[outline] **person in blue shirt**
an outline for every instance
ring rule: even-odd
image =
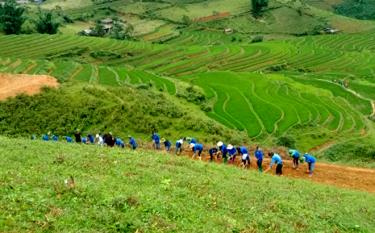
[[[290,149],[289,152],[290,155],[293,159],[293,167],[294,169],[298,169],[300,156],[300,152],[294,149]]]
[[[271,157],[271,161],[270,166],[265,172],[267,172],[272,169],[273,165],[276,164],[276,175],[281,176],[282,174],[283,162],[281,156],[279,154],[272,152],[271,152],[267,154]]]
[[[124,141],[120,138],[116,137],[118,138],[115,138],[115,145],[121,148],[124,148],[125,146],[125,145]]]
[[[213,160],[214,156],[216,156],[218,152],[218,149],[215,147],[213,147],[209,149],[210,161],[211,163]]]
[[[217,145],[219,149],[219,153],[222,157],[223,158],[223,162],[226,163],[227,161],[227,156],[228,152],[227,147],[222,141],[219,141],[217,144]]]
[[[254,154],[254,155],[257,160],[258,171],[261,172],[263,172],[263,168],[262,165],[264,154],[262,150],[262,149],[259,148],[259,146],[257,146],[255,151]]]
[[[229,161],[230,163],[234,163],[235,162],[236,154],[237,156],[237,151],[235,147],[233,145],[229,144],[227,147],[228,152],[229,156]]]
[[[53,141],[57,142],[59,138],[58,136],[54,135],[53,134],[52,139]]]
[[[49,135],[48,134],[44,134],[42,137],[42,140],[45,141],[49,141]]]
[[[162,141],[164,145],[166,152],[169,152],[172,144],[171,143],[170,141],[165,139],[164,137],[162,140]]]
[[[190,146],[192,149],[192,150],[194,153],[192,158],[195,158],[197,154],[198,154],[200,161],[201,159],[201,154],[203,150],[203,145],[201,144],[197,144],[199,143],[195,144],[191,143]]]
[[[87,138],[85,137],[81,137],[81,143],[83,144],[87,144]]]
[[[72,143],[73,141],[72,137],[66,136],[65,137],[67,143]]]
[[[158,134],[155,132],[153,133],[151,139],[152,137],[153,145],[154,149],[159,150],[160,148],[160,138],[159,134]]]
[[[244,146],[240,146],[242,147],[237,147],[237,151],[242,157],[243,168],[249,168],[250,166],[250,158],[247,148]]]
[[[315,169],[316,158],[310,154],[306,153],[302,156],[304,157],[304,161],[307,162],[308,166],[308,172],[310,177],[312,177],[314,169]]]
[[[133,150],[136,150],[137,146],[138,146],[135,139],[133,137],[129,136],[129,144]]]
[[[195,138],[191,138],[190,141],[190,143],[195,144],[197,143],[197,140]]]
[[[179,139],[178,141],[177,139],[175,146],[176,146],[175,151],[176,156],[177,154],[181,154],[182,150],[182,146],[183,146],[184,139]]]
[[[90,144],[94,144],[95,142],[95,138],[92,134],[88,134],[88,136],[87,137]]]

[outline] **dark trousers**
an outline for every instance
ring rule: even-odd
[[[276,175],[282,175],[282,170],[283,164],[277,164],[276,169]]]
[[[293,165],[296,167],[298,167],[299,163],[299,157],[293,157]]]
[[[257,164],[259,172],[262,172],[263,171],[262,164],[263,160],[261,159],[259,160],[257,160]]]

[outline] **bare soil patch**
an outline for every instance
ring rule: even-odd
[[[22,93],[24,94],[31,95],[39,93],[43,87],[51,87],[55,88],[59,86],[58,81],[54,77],[45,75],[36,75],[14,74],[0,74],[0,101],[8,98],[16,96]]]

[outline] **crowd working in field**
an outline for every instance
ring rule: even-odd
[[[133,150],[137,150],[138,146],[136,139],[129,135],[128,138],[128,143],[119,137],[115,137],[111,132],[101,135],[103,134],[87,134],[87,136],[83,136],[79,130],[76,130],[73,137],[69,136],[64,136],[62,140],[68,143],[74,143],[87,144],[110,147],[117,147],[124,148],[128,147]],[[241,156],[242,167],[246,169],[250,168],[251,158],[248,148],[244,145],[240,146],[235,146],[231,144],[226,144],[220,141],[214,146],[206,149],[210,157],[209,160],[211,162],[216,161],[221,159],[225,164],[234,164],[237,156]],[[263,161],[265,154],[263,150],[257,145],[253,155],[260,173],[270,171],[275,165],[276,169],[276,175],[282,176],[283,172],[283,158],[275,151],[271,151],[267,153],[271,160],[269,167],[263,171]],[[192,158],[202,160],[202,153],[205,149],[203,144],[199,143],[195,138],[185,137],[179,139],[175,142],[174,153],[175,155],[179,155],[187,148],[193,152]],[[307,162],[307,172],[311,178],[315,169],[316,159],[313,155],[307,153],[301,154],[297,149],[289,149],[288,152],[293,161],[293,169],[299,169],[299,164]],[[172,148],[172,143],[169,139],[161,138],[158,133],[154,132],[151,136],[152,145],[154,150],[164,150],[169,153],[173,153]],[[42,141],[52,141],[56,142],[60,140],[59,136],[50,134],[50,132],[42,136]],[[35,140],[37,136],[33,135],[31,139]]]

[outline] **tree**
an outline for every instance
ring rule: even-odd
[[[117,21],[115,21],[113,25],[113,28],[110,35],[111,38],[122,40],[127,39],[133,38],[132,37],[134,29],[132,25],[130,24],[128,24],[125,26],[119,22]]]
[[[7,34],[19,34],[21,30],[22,25],[26,19],[22,16],[25,10],[24,8],[19,6],[15,1],[16,0],[6,0],[4,4],[0,9],[0,23],[2,26],[3,31]]]
[[[268,0],[251,0],[252,6],[252,13],[254,17],[258,17],[262,15],[262,12],[263,8],[267,7],[268,5]]]
[[[104,30],[104,26],[102,25],[100,21],[97,21],[94,28],[92,28],[92,32],[93,30],[92,34],[93,36],[102,37],[106,34],[106,31]]]
[[[59,23],[55,18],[54,14],[50,11],[46,12],[47,11],[41,11],[39,8],[39,16],[37,21],[36,22],[36,29],[38,33],[45,34],[56,34],[60,25],[60,21]]]

